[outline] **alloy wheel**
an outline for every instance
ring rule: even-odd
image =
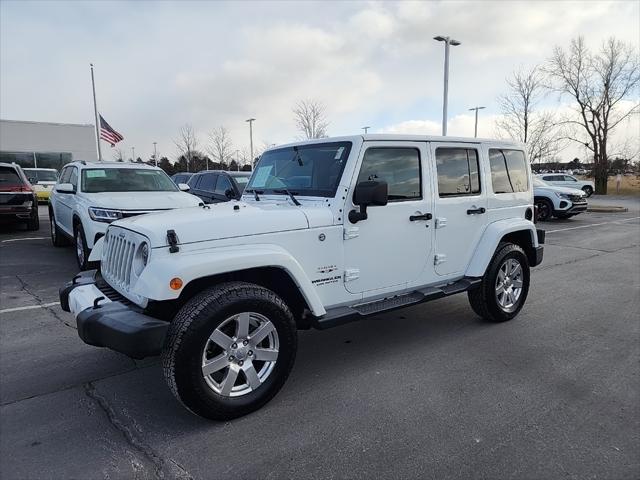
[[[84,243],[82,231],[77,228],[75,241],[76,247],[76,253],[79,265],[84,265],[85,261]]]
[[[231,397],[237,397],[245,395],[259,388],[267,379],[273,371],[278,357],[279,343],[278,334],[274,325],[269,319],[262,315],[254,312],[242,312],[226,319],[215,329],[206,342],[202,356],[202,374],[208,386],[219,395]]]
[[[519,261],[513,258],[508,258],[503,262],[498,271],[495,286],[495,292],[497,303],[504,311],[509,312],[514,311],[517,305],[522,292],[523,282],[523,273],[522,266]]]

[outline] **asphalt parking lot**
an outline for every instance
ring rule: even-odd
[[[548,231],[544,264],[533,270],[531,291],[524,310],[515,320],[502,324],[485,324],[473,314],[463,294],[329,330],[300,332],[299,355],[289,381],[272,402],[254,414],[228,423],[206,422],[183,409],[166,388],[157,359],[133,361],[117,353],[84,345],[76,335],[74,319],[58,306],[57,288],[77,273],[72,249],[51,247],[44,206],[39,232],[5,228],[0,235],[1,304],[0,309],[0,476],[4,479],[49,478],[418,478],[640,478],[640,199],[621,200],[630,210],[623,214],[586,213],[568,220],[541,224]]]

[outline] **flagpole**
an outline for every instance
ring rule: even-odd
[[[90,64],[91,70],[91,74],[93,97],[94,106],[95,122],[95,129],[96,139],[98,158],[99,161],[102,161],[101,147],[100,142],[100,136],[99,129],[100,127],[98,113],[96,98],[95,86],[93,65],[92,63]]]

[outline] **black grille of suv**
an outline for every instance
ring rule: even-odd
[[[103,279],[101,275],[96,276],[96,287],[110,300],[115,302],[118,301],[125,305],[130,306],[134,306],[134,304],[129,300],[114,289]]]
[[[575,195],[571,194],[573,195],[569,195],[569,199],[574,203],[579,203],[586,202],[586,197],[577,194]]]

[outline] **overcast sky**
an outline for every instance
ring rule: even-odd
[[[452,47],[450,73],[449,135],[473,136],[472,105],[487,106],[480,114],[479,136],[494,137],[493,122],[498,114],[496,97],[505,90],[505,78],[516,68],[543,62],[556,44],[568,45],[571,38],[583,34],[590,46],[597,47],[610,34],[637,47],[640,42],[640,2],[500,1],[389,2],[182,2],[0,1],[0,117],[4,119],[81,123],[93,123],[89,62],[95,65],[98,108],[107,121],[126,138],[118,145],[130,155],[132,145],[145,160],[152,152],[152,142],[157,141],[160,154],[174,159],[177,151],[172,141],[183,123],[192,123],[205,151],[209,131],[220,125],[227,127],[237,148],[248,149],[248,127],[244,120],[255,116],[254,144],[290,142],[298,137],[291,109],[298,98],[314,98],[326,103],[330,136],[360,133],[362,125],[372,126],[370,132],[440,133],[442,101],[443,45],[431,37],[446,34],[463,42],[461,46]],[[624,125],[622,135],[638,136],[638,125],[637,119]],[[547,100],[549,107],[563,107],[554,95]],[[110,147],[103,142],[104,159],[113,159]]]

